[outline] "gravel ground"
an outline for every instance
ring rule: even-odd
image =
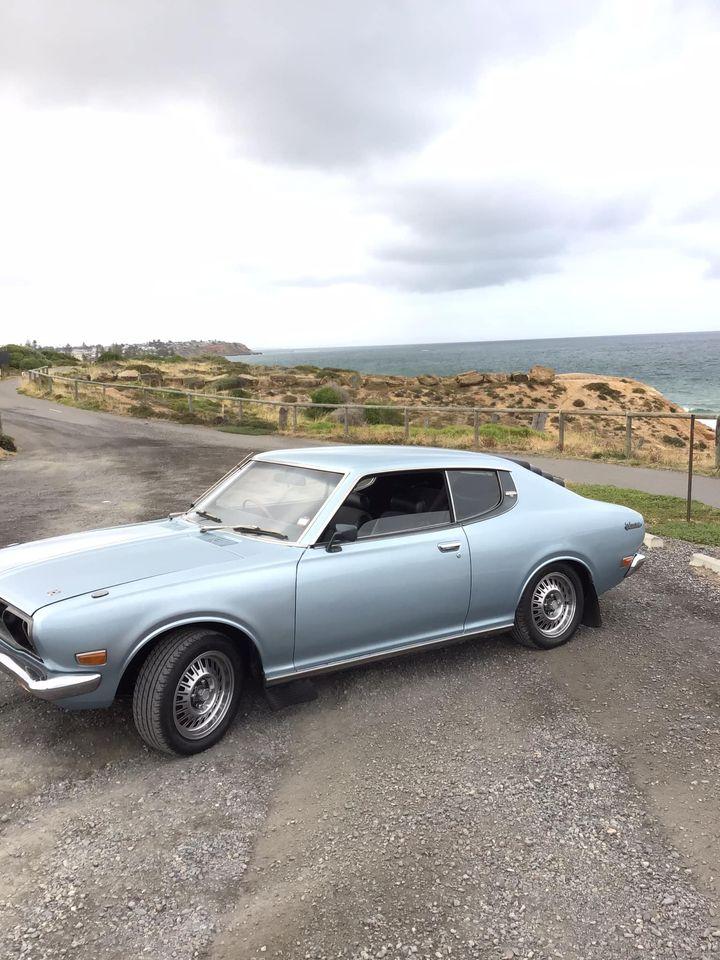
[[[677,958],[720,954],[720,584],[686,566],[693,547],[669,540],[642,572],[602,599],[604,627],[581,630],[572,644],[551,653],[534,653],[499,637],[321,679],[317,701],[272,714],[258,692],[248,691],[237,721],[222,744],[197,758],[170,760],[147,751],[134,732],[126,703],[104,712],[71,714],[32,700],[0,677],[0,957],[104,958],[384,958]],[[5,504],[0,520],[0,544],[64,530],[157,515],[184,503],[240,457],[237,442],[182,443],[182,435],[146,424],[95,417],[83,425],[47,423],[30,412],[13,432],[26,440],[21,457],[0,466]]]

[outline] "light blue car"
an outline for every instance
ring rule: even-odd
[[[132,693],[136,727],[148,744],[167,753],[193,754],[219,741],[231,723],[245,678],[259,675],[273,704],[305,698],[311,685],[297,681],[319,673],[470,637],[509,631],[521,643],[546,650],[567,642],[580,624],[599,625],[598,597],[642,565],[643,518],[631,509],[585,499],[526,464],[499,457],[452,450],[385,446],[343,446],[287,450],[257,455],[232,470],[183,514],[155,521],[52,538],[6,548],[0,554],[0,667],[34,695],[70,708],[105,708],[122,692]]]

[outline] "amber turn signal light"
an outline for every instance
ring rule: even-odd
[[[107,662],[107,650],[96,650],[80,653],[76,653],[75,658],[78,663],[82,665],[93,666],[105,665]]]
[[[632,564],[635,555],[633,555],[626,557],[622,558],[621,563],[622,568],[629,568]]]

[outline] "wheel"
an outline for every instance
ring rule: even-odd
[[[141,668],[133,691],[133,715],[138,732],[148,745],[163,752],[185,755],[197,753],[213,745],[223,737],[236,712],[245,671],[242,658],[236,644],[221,634],[204,627],[190,627],[174,631],[158,643]]]
[[[547,567],[534,576],[523,592],[516,612],[512,635],[516,641],[526,646],[544,649],[551,649],[566,643],[574,634],[582,618],[584,601],[584,592],[579,576],[570,565],[559,562]]]

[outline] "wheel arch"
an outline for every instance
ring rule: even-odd
[[[563,555],[558,555],[542,562],[531,572],[524,582],[520,594],[521,598],[530,581],[544,569],[556,563],[564,563],[572,567],[580,578],[583,588],[583,616],[581,622],[585,626],[598,627],[602,625],[600,608],[598,596],[593,577],[592,571],[587,563],[575,556]]]
[[[252,676],[264,679],[263,661],[258,642],[249,632],[230,620],[205,616],[182,619],[159,627],[144,636],[136,645],[124,664],[116,692],[116,696],[126,695],[131,692],[141,667],[157,644],[171,633],[184,627],[205,627],[210,628],[237,642],[247,660],[247,665]]]

